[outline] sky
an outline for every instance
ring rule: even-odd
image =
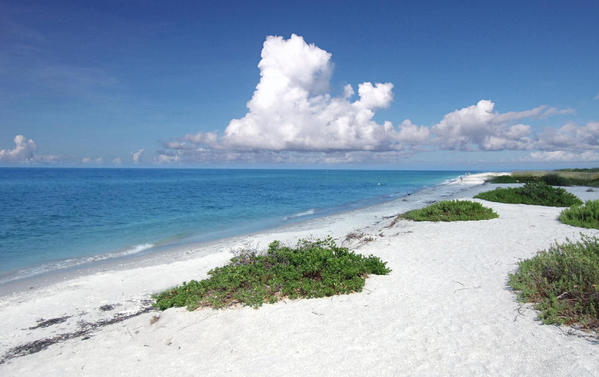
[[[298,2],[164,1],[71,1],[34,2],[0,0],[0,166],[314,168],[450,169],[488,170],[599,166],[599,1],[448,2],[306,1]]]

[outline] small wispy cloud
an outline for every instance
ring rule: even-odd
[[[595,151],[574,152],[559,150],[555,151],[543,151],[531,152],[529,162],[530,160],[537,161],[560,162],[580,162],[599,161],[599,153]]]
[[[86,157],[82,158],[81,162],[84,164],[101,164],[103,161],[103,157],[99,156],[101,157],[90,158],[92,157]]]
[[[599,92],[593,99],[595,100],[599,100]]]
[[[144,154],[144,149],[142,148],[136,152],[132,152],[131,155],[133,163],[137,164],[141,162],[142,162],[143,152]]]

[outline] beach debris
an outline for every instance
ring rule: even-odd
[[[397,214],[399,215],[394,216],[394,218],[389,225],[384,228],[391,228],[395,226],[401,219],[401,214]]]
[[[107,305],[103,305],[98,308],[101,311],[110,311],[114,310],[115,306],[116,305],[110,304],[105,304]]]
[[[66,341],[67,340],[82,337],[90,337],[93,332],[103,327],[129,319],[151,311],[157,310],[151,306],[144,306],[137,311],[128,314],[122,313],[118,313],[112,318],[100,320],[92,323],[80,321],[80,329],[73,332],[60,334],[55,336],[41,339],[27,343],[11,348],[4,354],[0,360],[0,365],[5,363],[9,360],[17,357],[24,356],[39,352],[54,344]],[[51,324],[60,323],[61,322],[55,322]],[[65,319],[62,322],[66,321],[67,316]],[[39,323],[48,322],[50,320]],[[35,328],[40,327],[39,324]]]
[[[150,322],[150,325],[152,325],[156,323],[160,318],[160,315],[156,315],[152,316],[152,317],[149,322]]]
[[[375,238],[375,236],[362,232],[355,231],[347,234],[343,242],[346,243],[350,242],[354,240],[359,240],[358,245],[360,245],[373,241]]]
[[[347,234],[345,238],[345,241],[348,241],[356,239],[361,239],[365,234],[361,232],[351,232]]]
[[[56,324],[62,323],[68,320],[72,316],[62,316],[64,317],[59,317],[46,320],[42,318],[39,320],[37,325],[32,327],[29,327],[30,330],[41,328],[46,328]]]

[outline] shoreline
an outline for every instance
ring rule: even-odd
[[[366,199],[356,203],[352,202],[343,207],[327,209],[324,214],[314,217],[309,213],[307,219],[293,214],[285,217],[283,222],[274,226],[260,227],[254,231],[230,232],[227,236],[203,237],[207,240],[191,241],[195,237],[169,244],[155,245],[139,253],[123,254],[112,258],[110,254],[119,254],[119,251],[79,258],[88,261],[61,268],[57,268],[0,282],[0,298],[16,293],[27,291],[36,287],[40,287],[96,273],[161,264],[186,258],[200,256],[219,251],[208,251],[215,249],[221,250],[231,243],[238,243],[247,238],[264,233],[288,230],[292,231],[296,227],[301,228],[305,222],[309,228],[312,221],[322,220],[326,222],[328,218],[348,213],[359,212],[370,208],[388,204],[410,196],[436,189],[442,186],[460,183],[467,185],[480,184],[485,181],[478,179],[478,174],[470,176],[466,175],[449,179],[442,183],[423,186],[415,191],[404,194],[399,194],[395,198],[384,200],[377,198]],[[11,272],[17,274],[27,271],[43,268],[48,264],[44,264]],[[355,204],[367,204],[353,208]],[[458,182],[460,177],[464,177],[463,182]],[[61,264],[60,260],[51,264]],[[480,173],[484,174],[500,174],[498,173]]]
[[[167,263],[104,271],[0,298],[0,331],[9,335],[0,340],[0,355],[15,347],[62,336],[66,338],[36,353],[10,359],[0,366],[0,371],[22,375],[173,375],[327,375],[432,375],[594,375],[590,371],[599,370],[599,350],[589,339],[563,335],[572,329],[539,325],[530,306],[518,304],[514,294],[504,285],[508,274],[520,259],[529,257],[554,242],[578,238],[581,232],[599,236],[599,231],[577,228],[559,223],[555,218],[561,208],[483,202],[501,215],[498,219],[472,222],[438,223],[401,221],[389,226],[396,214],[439,200],[470,198],[478,192],[502,185],[476,184],[482,175],[472,175],[469,182],[447,186],[446,192],[436,187],[390,202],[252,234],[212,246],[217,251],[202,256],[200,248]],[[182,308],[162,312],[146,311],[150,294],[191,279],[203,279],[211,268],[227,263],[234,248],[249,247],[265,248],[272,239],[292,244],[299,238],[327,236],[331,235],[338,243],[363,254],[373,253],[389,263],[391,275],[368,277],[364,292],[321,299],[290,300],[262,306],[259,310],[244,307],[222,310],[207,309],[189,312]],[[568,187],[584,200],[599,197],[599,192],[585,192],[586,187]],[[83,331],[78,338],[65,336]]]
[[[4,268],[0,274],[0,292],[3,284],[44,274],[90,267],[115,265],[140,255],[147,255],[165,250],[185,248],[233,237],[264,231],[286,224],[353,210],[392,200],[397,197],[456,177],[460,171],[362,171],[348,174],[339,170],[322,171],[312,170],[302,173],[273,170],[244,170],[240,177],[248,179],[249,191],[240,187],[234,190],[240,178],[223,169],[194,169],[192,174],[161,169],[156,173],[141,175],[133,172],[115,173],[113,169],[77,169],[83,171],[76,174],[58,169],[43,169],[32,176],[49,182],[56,192],[64,190],[81,203],[83,210],[64,217],[59,208],[66,203],[48,203],[49,210],[35,218],[35,211],[15,212],[23,218],[12,220],[11,214],[3,229],[8,226],[7,241],[1,245]],[[105,213],[94,207],[95,198],[73,192],[69,179],[82,180],[87,189],[80,192],[94,192],[95,186],[88,183],[97,180],[100,186],[107,185],[121,196],[128,194],[128,205],[118,206]],[[148,179],[154,188],[140,196],[139,190],[133,190],[130,181],[139,183]],[[17,169],[15,175],[6,175],[9,180],[15,178],[21,190],[28,188],[18,178],[30,174]],[[282,177],[289,177],[289,183],[279,187],[267,183]],[[96,200],[107,200],[107,208],[119,201],[112,196],[104,199],[100,194]],[[311,179],[324,179],[318,190],[307,183]],[[348,185],[347,195],[337,191],[341,181]],[[231,191],[245,199],[240,202],[233,200]],[[165,189],[176,189],[174,196],[165,195]],[[212,195],[220,189],[224,190],[224,196]],[[41,195],[34,195],[33,200],[41,200]],[[206,199],[196,201],[197,194]],[[253,190],[257,190],[256,195],[249,195]],[[179,187],[171,187],[178,181]]]

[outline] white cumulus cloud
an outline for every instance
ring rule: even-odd
[[[408,118],[400,124],[398,134],[396,138],[400,143],[407,144],[418,145],[425,144],[429,141],[430,135],[430,129],[424,125],[419,127],[411,122]]]
[[[494,102],[487,100],[480,100],[477,104],[453,111],[445,115],[441,121],[432,127],[432,131],[437,138],[440,145],[445,148],[459,150],[516,150],[527,149],[532,147],[531,126],[523,124],[511,124],[511,122],[525,118],[547,116],[555,114],[558,109],[542,106],[529,110],[518,112],[497,113],[494,109]]]
[[[51,162],[57,160],[57,156],[51,155],[37,154],[37,145],[32,139],[28,139],[22,135],[16,135],[13,141],[15,145],[14,149],[0,149],[0,162],[30,163],[33,162]]]
[[[325,151],[390,150],[397,149],[397,132],[390,123],[379,124],[373,120],[376,109],[388,107],[393,98],[393,84],[364,82],[358,85],[358,99],[351,101],[355,90],[347,84],[341,97],[336,97],[328,93],[330,78],[332,71],[331,54],[312,44],[306,43],[302,37],[294,34],[288,39],[276,36],[269,36],[264,43],[259,64],[260,80],[247,106],[249,111],[241,118],[231,120],[220,139],[213,133],[201,133],[194,135],[186,135],[183,143],[172,145],[173,149],[184,149],[189,143],[238,151],[257,150],[282,151]]]
[[[14,149],[0,149],[0,161],[13,162],[29,162],[34,160],[34,152],[36,151],[37,147],[35,143],[32,139],[28,139],[21,135],[16,135],[14,139],[14,143],[15,145]]]
[[[548,128],[538,135],[538,139],[537,148],[543,150],[567,150],[580,152],[582,150],[592,150],[599,149],[599,122],[589,122],[583,126],[579,126],[574,123],[570,122],[557,129]]]

